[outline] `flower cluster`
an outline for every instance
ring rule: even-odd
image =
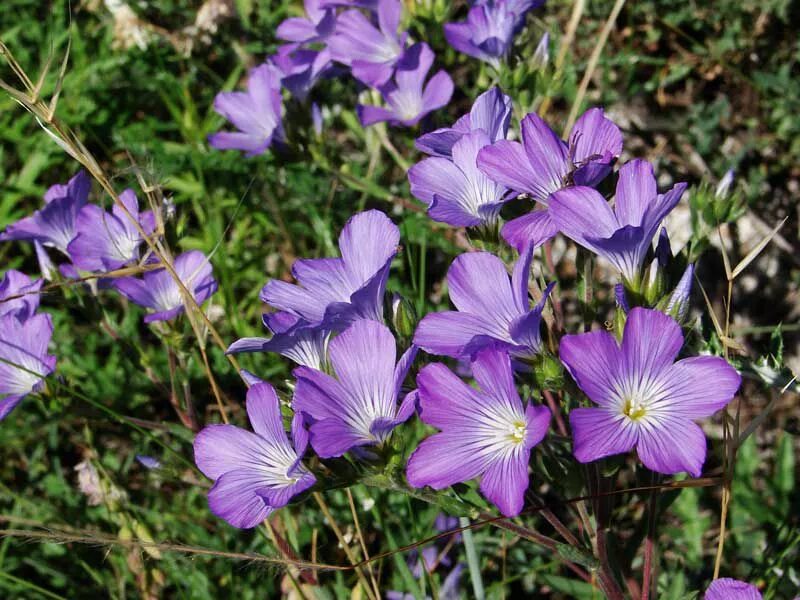
[[[238,149],[251,156],[262,153],[275,142],[284,142],[281,88],[285,88],[297,101],[305,102],[315,84],[321,79],[347,69],[360,84],[377,91],[383,100],[385,106],[357,105],[357,113],[363,126],[385,121],[394,125],[413,126],[431,112],[446,105],[453,94],[453,81],[445,71],[439,70],[428,78],[434,59],[434,53],[426,42],[410,43],[408,33],[400,30],[402,7],[400,0],[378,0],[367,2],[341,2],[321,0],[304,0],[305,16],[288,18],[277,29],[277,37],[287,43],[279,47],[276,53],[250,72],[246,92],[220,92],[215,99],[214,110],[236,127],[237,131],[215,133],[209,137],[209,144],[218,149]],[[317,122],[320,118],[319,106],[312,104],[312,114]]]
[[[173,319],[185,310],[183,291],[167,269],[142,250],[145,244],[145,237],[154,236],[157,228],[156,215],[152,210],[141,211],[135,192],[129,188],[119,194],[119,203],[115,203],[110,211],[89,202],[91,182],[86,171],[81,171],[65,184],[53,185],[44,196],[45,207],[9,226],[0,236],[0,241],[22,240],[35,243],[44,276],[51,277],[54,273],[51,260],[44,247],[53,248],[70,261],[59,265],[58,270],[65,278],[78,279],[88,275],[103,287],[112,287],[136,304],[155,311],[144,318],[145,322]],[[217,288],[208,259],[200,251],[189,251],[176,257],[172,265],[175,272],[199,305],[208,299]],[[130,266],[139,266],[147,269],[142,278],[111,276],[113,272]]]
[[[291,412],[294,437],[308,435],[310,446],[322,462],[350,453],[353,459],[379,463],[392,443],[392,432],[417,413],[421,421],[439,431],[422,441],[407,460],[406,479],[411,486],[443,489],[458,483],[478,480],[481,493],[507,517],[522,512],[532,450],[546,438],[552,414],[550,409],[520,397],[517,385],[544,350],[540,327],[552,284],[531,298],[530,272],[535,243],[528,242],[509,274],[499,257],[488,252],[471,252],[455,258],[447,277],[450,297],[457,310],[428,314],[419,322],[411,344],[398,359],[398,340],[384,321],[383,311],[386,282],[399,241],[399,230],[383,213],[373,210],[353,215],[338,238],[341,257],[297,260],[292,270],[298,284],[272,280],[265,285],[260,298],[274,309],[263,318],[272,337],[239,339],[229,352],[275,351],[295,361],[293,396],[285,408]],[[642,463],[656,473],[700,475],[706,452],[706,439],[695,420],[710,416],[730,401],[740,385],[740,376],[725,360],[709,355],[676,360],[685,343],[680,325],[670,314],[684,314],[690,285],[682,279],[673,294],[657,299],[665,311],[629,304],[622,289],[619,294],[625,326],[620,340],[604,330],[562,337],[557,352],[579,387],[597,407],[572,409],[569,414],[576,460],[585,463],[636,449]],[[296,455],[287,450],[282,464],[235,428],[213,426],[198,437],[197,462],[217,482],[210,498],[214,512],[237,526],[254,526],[260,517],[314,483],[300,462],[306,444],[295,441]],[[633,161],[621,169],[616,212],[631,222],[655,207],[663,219],[660,196],[647,183],[653,177],[645,162]],[[448,161],[446,142],[454,140],[449,156],[457,157],[459,144],[475,135],[471,124],[502,122],[491,131],[502,131],[504,117],[489,120],[479,108],[456,130],[439,133],[421,143],[437,147],[438,160]],[[479,388],[467,384],[442,363],[429,364],[420,370],[408,392],[403,388],[419,351],[460,359]],[[206,467],[218,447],[230,446],[231,470],[237,464],[264,464],[227,487],[223,467]],[[272,433],[256,430],[266,444],[285,444],[283,426],[276,421]],[[496,89],[480,100],[494,107],[508,105]],[[544,198],[552,208],[565,201],[560,187]],[[279,503],[262,490],[285,489]],[[211,430],[221,437],[215,445],[204,443]],[[664,237],[656,260],[667,261]],[[607,156],[594,172],[611,170]],[[569,189],[595,193],[591,188],[572,185]],[[620,268],[624,282],[631,274]]]
[[[638,284],[658,224],[681,197],[683,184],[659,196],[651,166],[635,160],[621,167],[614,210],[591,186],[609,174],[623,144],[618,129],[596,109],[584,114],[568,146],[533,114],[523,119],[524,143],[506,142],[511,102],[496,88],[480,96],[471,112],[451,127],[421,137],[417,145],[431,155],[410,171],[413,192],[431,199],[430,215],[455,225],[472,226],[487,212],[459,197],[456,177],[478,177],[513,193],[524,191],[546,207],[535,212],[554,224],[551,236],[560,231],[616,266],[624,285],[618,290],[619,316],[624,324],[617,337],[605,330],[564,336],[545,347],[540,326],[554,283],[540,288],[529,281],[534,251],[543,240],[526,239],[510,274],[500,256],[481,250],[457,256],[447,274],[448,291],[456,310],[425,314],[412,335],[395,335],[384,319],[384,299],[388,274],[400,240],[399,230],[382,212],[371,210],[353,215],[339,235],[340,257],[296,260],[292,270],[297,284],[273,279],[264,286],[260,298],[273,309],[263,317],[271,337],[241,339],[231,345],[228,352],[278,352],[296,363],[292,399],[283,407],[291,416],[295,451],[285,450],[281,462],[263,448],[274,445],[289,449],[279,417],[270,432],[256,424],[249,408],[250,394],[264,384],[249,374],[248,414],[261,441],[257,444],[235,427],[211,426],[198,436],[197,463],[216,483],[209,498],[214,512],[236,526],[247,527],[314,483],[315,462],[301,464],[306,435],[321,465],[349,453],[351,459],[379,465],[398,447],[392,432],[417,414],[421,422],[435,429],[408,457],[405,472],[408,485],[438,490],[477,479],[480,492],[507,517],[523,511],[532,451],[546,440],[552,408],[521,397],[516,384],[527,379],[537,361],[556,352],[582,392],[597,406],[569,410],[574,457],[583,463],[635,450],[644,465],[657,473],[700,476],[706,453],[706,438],[695,420],[709,417],[729,402],[740,386],[740,376],[725,360],[713,356],[679,357],[685,341],[679,320],[685,318],[690,288],[691,266],[668,296],[662,281],[660,294],[649,303]],[[479,167],[492,162],[493,153],[509,151],[518,158],[516,179],[494,184]],[[456,359],[478,386],[472,386],[442,363],[426,364],[407,387],[419,351]],[[668,240],[662,234],[653,262],[656,270],[672,259]],[[214,466],[215,448],[226,447],[230,465]],[[254,465],[247,473],[227,476],[241,464]],[[278,501],[266,490],[285,490]],[[582,215],[573,200],[583,196]],[[581,228],[593,220],[594,234]],[[475,178],[462,189],[474,189]]]

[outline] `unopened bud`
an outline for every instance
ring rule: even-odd
[[[692,288],[694,271],[694,264],[689,264],[671,295],[664,310],[665,313],[671,316],[680,323],[684,322],[687,316],[690,303],[690,297]]]
[[[672,255],[669,237],[666,228],[662,228],[660,233],[655,252],[655,257],[661,267],[666,268],[671,260]]]
[[[539,70],[546,68],[549,63],[550,56],[549,49],[549,32],[545,32],[542,36],[538,44],[532,57],[531,62],[533,68]]]
[[[546,389],[557,390],[563,387],[564,380],[562,363],[558,359],[547,352],[540,352],[534,359],[534,377],[539,388]]]
[[[391,306],[392,324],[397,335],[401,338],[409,339],[413,336],[417,323],[417,317],[416,312],[412,304],[406,298],[396,293],[392,295]]]
[[[660,263],[658,258],[654,258],[650,265],[644,292],[645,301],[651,306],[657,302],[664,295],[666,283],[665,280],[664,267]]]
[[[732,187],[734,181],[734,177],[735,173],[733,169],[729,169],[725,174],[720,180],[716,188],[715,193],[715,197],[718,199],[726,198],[729,194]]]

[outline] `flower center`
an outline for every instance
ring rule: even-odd
[[[626,398],[623,410],[623,413],[632,420],[635,421],[639,420],[646,415],[646,408],[644,404],[640,399],[634,398]]]
[[[514,443],[518,444],[523,442],[526,436],[526,423],[522,421],[514,421],[511,426],[511,430],[508,437]]]

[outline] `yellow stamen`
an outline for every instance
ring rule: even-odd
[[[624,408],[622,412],[632,420],[636,421],[642,418],[646,415],[646,410],[644,405],[637,401],[633,399],[626,399]]]

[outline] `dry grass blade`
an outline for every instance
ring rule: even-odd
[[[780,222],[736,265],[731,274],[730,279],[735,279],[763,250],[765,248],[786,222],[787,218],[785,218]]]
[[[720,323],[707,294],[698,277],[695,274],[695,279],[702,293],[716,332],[720,339],[727,338]]]
[[[564,130],[564,137],[567,136],[576,120],[578,112],[588,89],[589,84],[596,68],[606,42],[613,28],[619,14],[625,3],[625,0],[616,0],[611,12],[600,33],[596,43],[590,56],[587,68],[581,81]]]

